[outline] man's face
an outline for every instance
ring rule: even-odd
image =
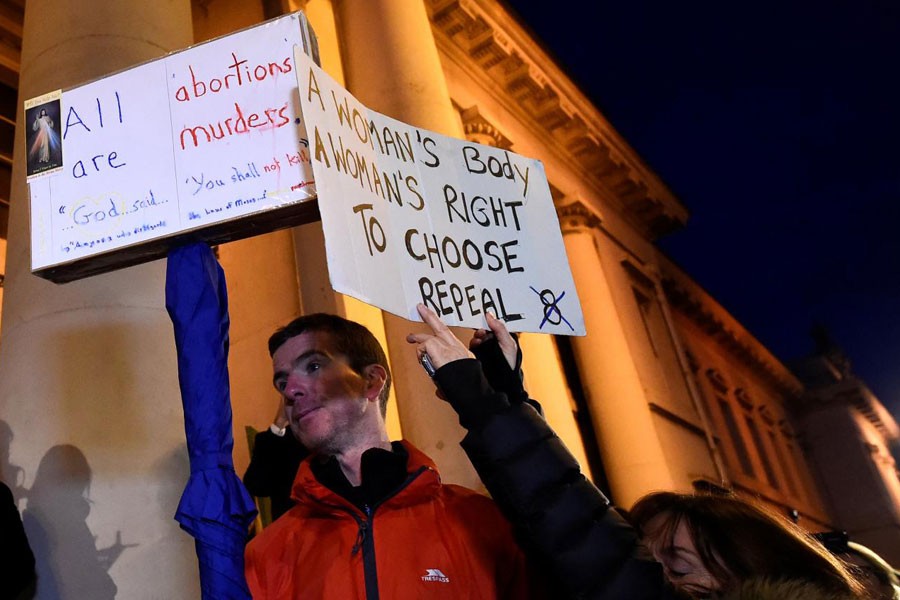
[[[367,397],[371,392],[366,378],[352,369],[346,357],[334,351],[330,333],[316,331],[304,333],[289,339],[273,354],[274,385],[284,399],[286,415],[293,433],[311,451],[335,455],[346,450],[364,436],[368,411],[378,410],[378,401],[372,402]]]

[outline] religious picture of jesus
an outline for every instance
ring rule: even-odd
[[[62,168],[62,153],[60,117],[60,101],[59,98],[30,107],[26,107],[27,176],[35,175]]]

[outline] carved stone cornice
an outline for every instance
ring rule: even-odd
[[[424,0],[439,50],[477,80],[508,110],[544,134],[548,144],[561,151],[586,179],[618,202],[625,217],[652,239],[683,226],[687,218],[687,210],[606,120],[592,103],[496,0]]]
[[[777,422],[777,418],[773,413],[770,407],[762,403],[757,409],[758,413],[765,423],[771,427],[775,426]]]
[[[471,106],[471,107],[459,110],[459,112],[467,139],[472,142],[489,145],[506,150],[509,150],[512,146],[512,141],[500,132],[498,128],[481,114],[477,106]]]
[[[743,388],[737,388],[734,392],[734,396],[743,408],[748,411],[752,411],[755,405],[748,392]]]
[[[705,372],[710,383],[719,394],[727,394],[729,389],[727,382],[719,371],[713,368],[708,368]]]
[[[580,233],[599,228],[601,221],[600,215],[594,210],[577,198],[575,199],[565,199],[562,204],[558,204],[556,208],[561,230],[564,235],[571,233]]]

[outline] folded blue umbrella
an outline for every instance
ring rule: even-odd
[[[168,255],[166,286],[166,306],[174,326],[180,384],[191,473],[175,516],[181,527],[194,537],[199,564],[202,598],[207,599],[248,599],[250,595],[244,576],[244,550],[249,526],[256,514],[254,503],[235,472],[232,457],[232,416],[227,365],[229,318],[224,273],[209,247],[202,242],[174,249]]]

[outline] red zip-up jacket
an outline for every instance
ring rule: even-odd
[[[409,455],[406,481],[390,497],[364,511],[321,484],[314,476],[308,459],[301,464],[294,484],[293,497],[299,503],[250,542],[246,551],[246,578],[254,600],[293,599],[373,600],[380,599],[522,599],[536,596],[530,589],[523,556],[512,536],[511,528],[490,499],[460,486],[442,484],[433,461],[406,441],[402,442]]]

